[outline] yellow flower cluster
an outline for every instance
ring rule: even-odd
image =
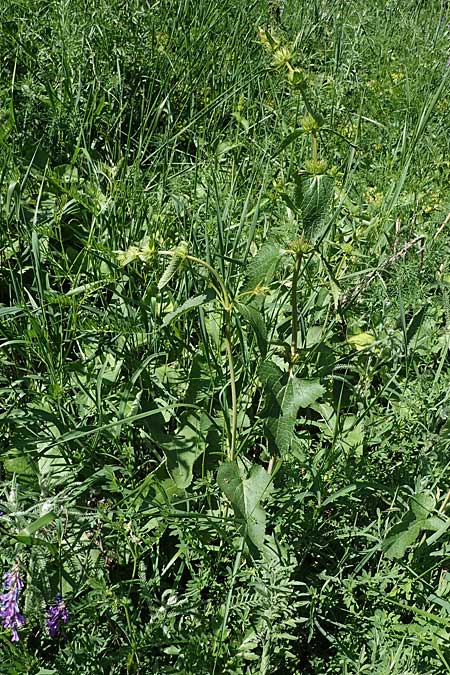
[[[381,192],[377,191],[375,187],[371,187],[365,192],[364,197],[367,204],[370,204],[376,207],[380,207],[383,199],[383,195]]]

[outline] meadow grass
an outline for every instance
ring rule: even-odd
[[[4,0],[0,9],[0,403],[0,558],[5,576],[0,613],[1,675],[162,673],[252,675],[440,675],[450,671],[448,503],[450,294],[449,245],[450,14],[444,1],[287,0],[283,2],[169,1]]]

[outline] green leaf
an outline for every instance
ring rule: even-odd
[[[207,415],[201,414],[199,417],[194,414],[184,416],[180,427],[175,435],[170,440],[160,443],[166,452],[167,460],[167,468],[171,477],[178,489],[185,489],[191,484],[193,477],[193,467],[195,462],[198,458],[205,450],[207,433],[211,427],[211,421]]]
[[[294,427],[299,409],[307,407],[313,403],[323,394],[325,390],[318,380],[308,380],[291,377],[272,362],[264,362],[260,368],[259,375],[268,394],[268,408],[266,412],[266,427],[269,438],[281,454],[288,451],[292,442],[294,431]]]
[[[324,220],[333,195],[334,183],[333,179],[324,173],[319,175],[299,175],[296,180],[297,186],[295,194],[295,201],[296,205],[300,210],[302,215],[304,231],[307,236],[313,240],[318,236],[320,228]]]
[[[303,128],[298,128],[286,136],[275,151],[273,157],[275,157],[283,151],[287,147],[294,142],[301,136],[305,136],[305,132]]]
[[[383,544],[383,548],[388,558],[396,558],[398,559],[403,557],[407,548],[415,542],[421,531],[421,525],[420,521],[413,521],[405,530],[401,526],[397,532],[397,528],[393,528],[394,532],[388,537],[386,539]]]
[[[4,307],[0,307],[0,316],[11,315],[23,314],[24,312],[23,308],[22,308],[18,306],[2,306]]]
[[[242,535],[251,549],[262,550],[265,534],[266,514],[260,503],[270,492],[272,483],[271,477],[261,465],[253,465],[249,471],[241,460],[223,463],[219,468],[217,480],[220,488],[232,505],[236,516],[241,522]]]
[[[8,457],[3,460],[3,464],[5,471],[19,475],[26,476],[32,476],[35,472],[31,463],[25,455],[17,454],[11,457]]]
[[[38,460],[38,466],[40,475],[44,480],[47,486],[54,486],[59,485],[67,481],[69,477],[73,476],[74,472],[74,468],[69,464],[61,453],[58,447],[47,449],[43,451]],[[44,447],[44,444],[38,444],[38,448]]]
[[[363,350],[371,345],[375,340],[374,336],[366,332],[361,332],[351,336],[347,338],[347,342],[351,345],[355,347],[357,351]]]
[[[432,493],[428,492],[421,492],[423,493],[418,493],[412,496],[409,501],[409,505],[411,510],[414,514],[417,519],[423,519],[428,517],[434,510],[436,505],[436,501]]]
[[[428,531],[437,532],[441,532],[448,527],[449,523],[443,520],[442,517],[437,516],[433,516],[420,521],[423,529]]]
[[[167,326],[176,318],[177,318],[186,312],[190,310],[200,306],[214,298],[214,293],[210,291],[194,297],[187,300],[175,310],[167,314],[163,319],[163,325]]]
[[[345,416],[342,428],[336,441],[338,441],[344,451],[352,450],[355,456],[361,456],[363,451],[364,429],[362,422],[358,420],[357,416],[353,415]]]
[[[49,511],[49,512],[40,517],[19,532],[17,536],[24,537],[30,536],[40,529],[46,526],[55,520],[57,516],[53,511]]]
[[[411,342],[411,341],[423,324],[426,313],[428,309],[427,305],[424,305],[413,317],[408,326],[406,335],[407,343]]]
[[[450,519],[446,518],[445,520],[441,520],[442,516],[442,513],[440,518],[436,516],[426,520],[432,520],[434,527],[433,526],[434,533],[427,538],[427,545],[429,546],[439,539],[443,534],[445,534],[450,526]],[[437,520],[441,521],[441,526],[437,529]]]
[[[234,305],[237,310],[244,320],[248,322],[254,331],[259,349],[262,356],[265,357],[267,352],[267,331],[263,315],[254,307],[248,304],[244,304],[236,301]]]
[[[395,558],[401,558],[405,553],[407,548],[413,544],[422,531],[431,531],[436,533],[435,541],[447,528],[447,524],[443,518],[431,515],[435,509],[436,503],[435,497],[428,490],[411,496],[409,502],[409,509],[402,521],[393,527],[383,543],[382,547],[388,557]]]
[[[338,490],[334,493],[321,502],[321,507],[323,508],[344,496],[356,490],[357,486],[354,484],[345,487]]]
[[[53,544],[41,538],[18,534],[13,536],[16,541],[23,544],[27,546],[41,546],[49,550],[56,560],[58,557],[58,548]]]
[[[212,379],[209,365],[204,357],[202,353],[196,353],[193,358],[188,380],[188,386],[184,398],[185,403],[192,404],[197,404],[210,395],[211,389],[211,383]]]
[[[277,266],[280,260],[282,253],[280,247],[272,243],[265,243],[261,248],[256,255],[250,262],[248,268],[246,281],[241,292],[246,292],[262,286],[266,286],[270,284],[273,278]]]

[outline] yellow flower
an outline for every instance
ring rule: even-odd
[[[397,83],[403,79],[404,79],[404,73],[400,72],[391,72],[391,77],[394,83],[395,84],[399,84]]]

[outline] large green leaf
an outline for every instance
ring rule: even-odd
[[[166,452],[167,462],[167,467],[171,477],[178,488],[182,489],[186,488],[191,484],[193,477],[193,467],[195,462],[198,458],[205,450],[207,433],[211,427],[211,422],[208,416],[204,414],[199,415],[191,414],[184,417],[178,430],[169,440],[165,441],[161,444]]]
[[[14,473],[18,475],[25,476],[32,476],[36,473],[29,459],[25,455],[18,452],[14,451],[14,453],[2,460],[5,471],[9,473]]]
[[[259,350],[263,358],[266,356],[267,350],[267,331],[263,315],[260,311],[251,305],[242,303],[236,301],[234,305],[241,317],[249,323],[255,334]]]
[[[281,248],[273,243],[265,243],[248,265],[246,280],[242,289],[243,292],[247,292],[262,286],[266,286],[270,284],[273,278],[277,266],[280,260],[282,253]]]
[[[184,402],[188,404],[197,404],[202,401],[210,395],[212,383],[212,376],[210,371],[210,367],[202,353],[198,353],[193,356],[188,380],[188,386],[185,393]]]
[[[383,543],[382,547],[388,557],[397,559],[402,558],[405,554],[407,549],[415,543],[420,534],[424,531],[436,532],[436,536],[429,537],[431,541],[434,541],[446,531],[448,527],[448,519],[441,514],[437,515],[432,515],[436,505],[436,500],[430,491],[424,491],[412,495],[409,501],[409,508],[402,520],[391,529]]]
[[[432,514],[434,510],[436,505],[436,501],[434,496],[431,492],[425,491],[418,493],[414,494],[410,499],[409,505],[411,510],[414,514],[417,519],[423,519],[427,518]]]
[[[39,517],[23,529],[13,536],[16,541],[27,546],[41,546],[47,548],[56,558],[57,554],[57,547],[53,544],[40,537],[35,537],[34,533],[52,523],[57,517],[54,511],[50,511]]]
[[[334,183],[333,179],[329,176],[325,174],[315,175],[304,174],[298,176],[296,180],[297,185],[295,195],[295,200],[296,206],[301,210],[304,231],[308,238],[314,240],[320,232],[320,228],[324,220],[333,195]]]
[[[232,505],[235,514],[241,524],[242,535],[251,549],[258,551],[262,549],[265,535],[266,513],[260,504],[263,498],[269,494],[271,487],[271,477],[261,465],[253,465],[249,471],[241,460],[229,462],[220,465],[218,473],[218,485]]]
[[[402,558],[409,547],[415,542],[421,531],[421,526],[420,521],[414,521],[407,523],[402,521],[400,525],[392,529],[390,534],[383,543],[383,548],[389,558]]]
[[[259,374],[267,393],[266,430],[269,440],[281,454],[288,451],[292,442],[297,415],[300,408],[306,408],[317,400],[325,392],[324,388],[318,380],[307,380],[290,376],[273,363],[266,361],[260,367]]]
[[[58,447],[45,449],[45,444],[41,443],[37,445],[39,449],[44,448],[39,457],[38,464],[39,472],[43,482],[47,487],[52,486],[61,485],[74,475],[74,467],[69,464]]]

